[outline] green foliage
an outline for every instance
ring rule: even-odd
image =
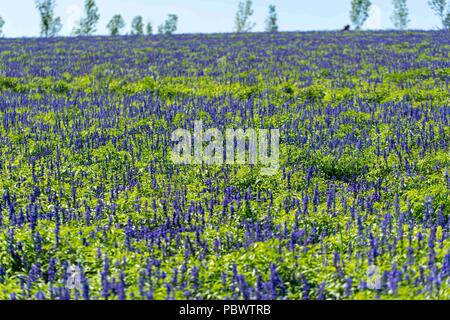
[[[144,33],[144,25],[142,16],[136,16],[135,18],[134,16],[132,23],[132,27],[131,34],[134,35],[143,35]]]
[[[120,14],[115,14],[117,15],[114,15],[107,25],[107,27],[110,31],[110,35],[112,36],[116,36],[120,34],[120,30],[124,28],[125,26],[125,22]]]
[[[159,25],[158,29],[158,33],[164,35],[170,35],[174,33],[177,30],[178,16],[174,14],[169,14],[166,20],[166,21]]]
[[[79,35],[86,36],[91,35],[96,32],[96,26],[100,18],[100,14],[98,13],[98,9],[96,5],[94,0],[85,0],[85,6],[84,8],[85,12],[85,16],[80,21],[80,25],[74,29],[74,34]]]
[[[264,29],[268,32],[277,32],[278,30],[278,19],[276,11],[276,6],[274,5],[270,5],[269,8],[269,12],[268,16],[266,20],[266,29]]]
[[[450,2],[448,3],[447,4],[447,0],[430,0],[428,1],[429,5],[434,12],[440,19],[442,23],[443,28],[446,29],[450,29]]]
[[[121,270],[126,277],[125,298],[146,299],[139,289],[152,290],[154,299],[167,299],[166,282],[177,275],[178,281],[173,287],[174,299],[185,299],[184,292],[190,290],[190,298],[207,299],[243,298],[233,276],[234,269],[253,288],[259,279],[269,285],[275,270],[285,289],[273,288],[281,299],[446,299],[450,296],[448,277],[443,272],[450,245],[448,226],[434,223],[450,214],[448,147],[450,134],[447,107],[450,96],[447,87],[450,71],[440,63],[448,58],[448,49],[436,33],[376,33],[370,34],[276,34],[275,40],[261,46],[268,34],[241,35],[226,42],[216,40],[226,36],[208,35],[187,47],[186,41],[174,41],[166,37],[120,37],[105,51],[101,40],[91,39],[104,53],[105,59],[85,70],[75,63],[55,75],[0,76],[0,95],[3,101],[0,116],[2,138],[0,176],[0,264],[5,273],[0,276],[0,299],[33,299],[40,290],[48,297],[64,286],[64,263],[83,266],[92,299],[102,299],[104,258],[110,259],[109,282],[117,284]],[[188,122],[199,119],[210,125],[218,121],[225,127],[281,128],[279,173],[263,177],[260,166],[174,166],[168,159],[165,141],[173,128],[186,128]],[[389,276],[382,290],[363,289],[374,251],[380,274],[395,275],[394,263],[403,275],[391,291]],[[23,41],[0,52],[1,69],[11,63],[21,63],[25,71],[35,61]],[[63,38],[47,51],[40,51],[38,61],[67,53]],[[98,51],[86,52],[81,46],[86,40],[71,40],[74,59],[81,57],[82,64]],[[56,259],[54,282],[47,278],[51,259]],[[40,266],[41,275],[32,283],[32,265]],[[383,43],[384,64],[374,62],[380,55],[379,44]],[[439,282],[427,287],[432,274],[439,274]],[[197,284],[191,276],[194,266],[199,270]],[[405,69],[400,58],[405,56],[412,65]],[[152,261],[152,276],[147,279],[148,261]],[[214,40],[214,46],[202,44],[203,39]],[[119,298],[114,288],[107,299]],[[89,210],[94,217],[88,225],[86,216]],[[339,69],[322,61],[341,63]],[[34,213],[38,215],[37,224],[30,223]],[[24,291],[22,278],[30,284]],[[284,53],[279,60],[273,52]],[[9,192],[14,206],[6,199]],[[15,256],[8,248],[18,249]],[[354,279],[350,287],[345,280]]]
[[[17,88],[19,83],[18,79],[14,78],[4,77],[0,77],[0,90],[13,90],[13,91]]]
[[[367,172],[367,163],[365,159],[359,155],[348,154],[343,156],[336,157],[331,155],[322,156],[316,155],[317,158],[312,163],[318,166],[319,171],[325,179],[330,180],[334,179],[344,181],[352,180],[356,179],[361,176]]]
[[[247,0],[239,2],[238,10],[236,14],[235,21],[235,31],[238,33],[242,33],[249,32],[254,28],[256,24],[250,21],[250,19],[254,12],[252,8],[252,1],[250,0]]]
[[[151,22],[148,22],[146,26],[146,34],[148,35],[152,35],[153,33],[153,26]]]
[[[5,24],[5,20],[0,16],[0,36],[4,35],[3,34],[3,28]]]
[[[41,19],[40,26],[41,30],[40,32],[41,36],[48,37],[52,37],[58,34],[62,27],[61,21],[60,17],[54,17],[55,0],[36,0],[36,7],[39,11]]]
[[[410,21],[408,15],[409,17],[409,13],[407,4],[407,0],[393,0],[394,11],[391,17],[391,19],[397,29],[404,30],[407,26]]]
[[[351,8],[350,17],[353,24],[357,30],[361,29],[361,28],[367,19],[369,14],[369,9],[371,5],[371,0],[352,0],[351,4]]]
[[[322,100],[325,96],[326,94],[325,89],[323,85],[317,84],[309,86],[308,87],[302,90],[301,95],[302,98],[307,101],[314,102],[322,102]]]

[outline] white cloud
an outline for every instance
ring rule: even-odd
[[[68,15],[67,20],[65,24],[70,32],[77,26],[79,25],[80,20],[82,16],[82,10],[81,6],[74,4],[72,4],[66,8],[66,14]]]
[[[369,16],[364,25],[364,28],[369,29],[381,29],[382,21],[382,12],[381,8],[377,5],[372,5],[369,10]]]

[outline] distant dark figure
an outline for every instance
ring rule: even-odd
[[[347,25],[341,30],[345,32],[346,31],[350,31],[350,25]]]

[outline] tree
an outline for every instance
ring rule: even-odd
[[[446,29],[450,29],[450,12],[448,12],[446,16],[446,18],[443,24],[444,28]]]
[[[0,36],[2,36],[3,32],[3,27],[5,24],[5,23],[4,19],[0,16]]]
[[[40,26],[41,30],[40,32],[41,36],[50,37],[55,36],[58,34],[62,27],[61,21],[60,17],[54,17],[55,0],[35,0],[36,7],[39,11],[41,19]]]
[[[277,32],[278,30],[278,24],[277,26],[278,19],[275,5],[270,5],[269,8],[269,14],[266,20],[266,31],[269,32]]]
[[[89,35],[93,34],[96,30],[96,26],[100,18],[97,7],[94,0],[85,0],[85,17],[83,17],[80,21],[79,27],[74,30],[74,33],[78,35]]]
[[[152,35],[153,33],[153,26],[151,22],[148,22],[146,26],[146,31],[147,35]]]
[[[353,24],[357,30],[361,29],[362,26],[367,19],[369,15],[369,9],[371,5],[371,1],[369,0],[352,0],[351,4],[351,8],[350,17]]]
[[[144,33],[144,25],[142,16],[137,16],[133,19],[132,24],[132,29],[131,34],[134,35],[143,35]]]
[[[117,15],[114,15],[107,25],[107,27],[110,31],[110,35],[112,36],[116,36],[120,34],[120,29],[124,28],[125,26],[125,22],[121,15],[119,14],[115,14]]]
[[[252,16],[254,12],[252,8],[252,1],[250,0],[246,0],[245,2],[241,1],[239,4],[235,19],[235,31],[238,33],[249,32],[254,28],[255,24],[249,21],[250,17]]]
[[[169,14],[168,17],[165,22],[159,25],[158,28],[158,33],[161,34],[170,35],[174,33],[177,30],[178,16],[174,14]]]
[[[394,11],[392,17],[391,15],[391,19],[395,27],[398,29],[404,30],[407,26],[410,21],[408,17],[409,13],[407,4],[407,0],[393,0]]]
[[[447,5],[447,0],[429,0],[429,5],[436,15],[440,18],[443,28],[448,29],[450,29],[450,1]]]

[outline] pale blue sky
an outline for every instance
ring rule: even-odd
[[[152,21],[155,31],[157,25],[161,23],[169,13],[176,13],[179,17],[178,33],[194,33],[229,32],[233,31],[234,19],[239,0],[96,0],[101,16],[98,28],[97,34],[107,34],[106,25],[113,14],[120,13],[125,18],[127,25],[124,32],[129,32],[132,18],[137,15],[141,15],[147,20]],[[255,13],[251,19],[256,23],[255,31],[263,31],[269,5],[273,4],[277,6],[280,30],[284,31],[309,30],[328,30],[339,29],[349,22],[349,16],[350,0],[253,0]],[[4,29],[5,37],[37,36],[39,32],[39,16],[34,4],[34,0],[0,0],[0,14],[6,22]],[[428,0],[409,0],[410,16],[411,21],[409,29],[437,29],[440,25],[439,20],[433,14],[428,5]],[[62,35],[70,35],[74,25],[83,12],[84,0],[56,0],[56,14],[61,17],[63,24]],[[390,18],[392,10],[391,0],[373,0],[373,6],[371,16],[366,24],[366,29],[391,29],[392,25]]]

